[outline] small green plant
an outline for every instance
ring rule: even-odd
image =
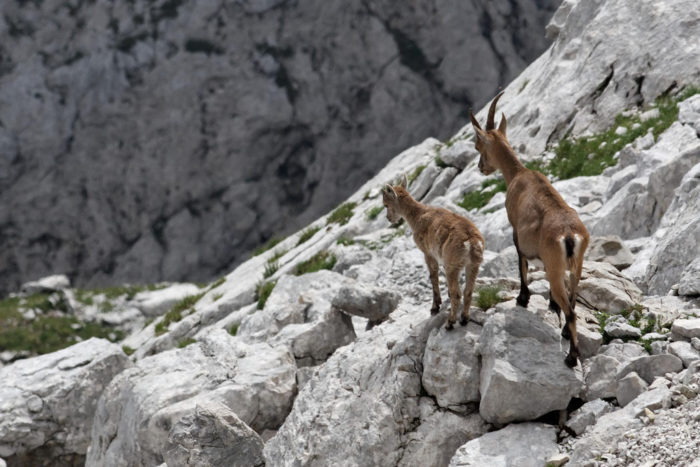
[[[102,301],[99,306],[101,312],[107,313],[108,312],[113,311],[114,307],[113,303],[107,300]]]
[[[501,292],[501,288],[497,286],[487,286],[489,287],[484,287],[477,290],[477,298],[476,302],[477,306],[485,310],[490,308],[503,301],[499,296],[499,292]]]
[[[180,340],[177,345],[178,348],[182,348],[187,347],[187,346],[196,342],[196,340],[192,338],[187,338]]]
[[[331,270],[337,261],[336,256],[325,251],[323,251],[315,255],[308,260],[297,264],[293,272],[297,276],[325,269]]]
[[[266,302],[274,288],[277,282],[278,281],[268,281],[266,282],[260,281],[256,287],[256,292],[255,297],[257,301],[257,309],[262,310],[264,307]]]
[[[239,326],[238,324],[234,324],[229,330],[229,334],[233,336],[236,336],[239,328]]]
[[[420,165],[414,169],[407,177],[409,186],[420,174],[421,174],[426,167],[426,165]]]
[[[268,262],[265,266],[265,268],[263,274],[263,278],[266,279],[272,276],[279,268],[279,263],[276,261],[272,262]]]
[[[376,219],[378,215],[382,212],[383,208],[383,206],[376,206],[367,211],[367,218],[368,220],[372,220]]]
[[[184,298],[179,302],[169,311],[168,311],[156,325],[154,330],[156,335],[161,335],[167,331],[171,323],[180,321],[188,310],[193,311],[194,306],[205,293],[199,293],[201,294],[191,295]]]
[[[446,168],[447,166],[447,165],[442,159],[440,156],[435,156],[434,161],[437,166],[441,168]]]
[[[253,250],[252,256],[258,256],[263,253],[271,249],[282,241],[283,241],[283,238],[277,237],[272,237],[264,244],[258,247]]]
[[[213,283],[209,286],[209,290],[212,290],[218,287],[224,283],[225,283],[226,280],[224,276]]]
[[[127,356],[131,356],[135,351],[136,350],[128,346],[125,345],[121,347],[123,351]]]
[[[526,79],[523,83],[521,87],[518,92],[519,95],[525,88],[526,88],[529,83],[530,80],[528,79]]]
[[[212,296],[212,302],[215,302],[219,300],[223,295],[222,293],[217,293]]]
[[[287,250],[282,249],[277,251],[268,259],[268,263],[276,262],[278,260],[288,252],[288,250]]]
[[[471,192],[466,194],[458,205],[467,210],[479,209],[485,206],[495,194],[507,191],[507,186],[505,180],[501,178],[493,179],[482,182],[481,190]]]
[[[320,227],[309,227],[301,233],[298,241],[297,246],[298,246],[304,243],[313,237],[320,229]]]
[[[347,246],[355,244],[355,240],[344,237],[341,237],[335,242],[339,245]]]
[[[327,225],[330,225],[332,223],[337,223],[341,225],[345,225],[350,219],[353,215],[354,208],[356,207],[356,202],[347,202],[338,207],[327,219]]]

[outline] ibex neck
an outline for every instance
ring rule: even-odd
[[[423,210],[423,205],[414,199],[410,195],[401,199],[401,213],[404,218],[410,226],[412,230],[415,230],[418,219]]]
[[[496,149],[496,162],[503,175],[507,185],[509,185],[512,179],[516,176],[518,172],[525,169],[524,165],[520,161],[508,143],[500,143]]]

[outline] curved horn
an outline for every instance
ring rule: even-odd
[[[482,130],[482,129],[479,123],[475,117],[472,111],[470,109],[470,118],[472,123],[474,127],[480,129],[478,130]]]
[[[491,104],[489,111],[488,116],[486,127],[486,131],[495,129],[494,118],[496,106],[496,105],[499,99],[504,93],[504,91],[501,91],[494,99]]]

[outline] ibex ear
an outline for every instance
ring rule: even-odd
[[[506,135],[506,129],[507,125],[506,118],[504,113],[502,113],[502,118],[499,125],[498,129],[505,137]]]
[[[403,173],[400,180],[399,185],[400,186],[404,188],[405,188],[408,186],[408,182],[407,177],[405,173]]]
[[[478,142],[483,142],[481,143],[485,144],[488,142],[488,138],[486,133],[482,130],[479,128],[475,128],[475,143]]]
[[[391,185],[385,184],[382,190],[383,194],[390,197],[395,198],[398,196]]]

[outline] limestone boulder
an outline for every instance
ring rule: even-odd
[[[65,274],[58,274],[41,278],[35,281],[27,282],[21,285],[20,289],[22,293],[29,295],[40,293],[51,293],[66,289],[70,287],[70,280]]]
[[[612,411],[613,409],[612,405],[608,402],[601,399],[594,399],[586,403],[578,409],[571,413],[569,420],[566,421],[566,426],[574,432],[577,436],[582,434],[589,426],[594,425],[601,416]]]
[[[680,372],[683,368],[683,364],[681,359],[673,355],[667,354],[653,355],[637,357],[622,367],[619,371],[617,376],[618,380],[633,372],[635,372],[644,380],[650,385],[656,377],[663,376],[667,373],[675,373]]]
[[[581,281],[579,282],[577,300],[590,309],[599,310],[605,310],[611,313],[618,313],[624,310],[628,310],[642,301],[642,292],[638,287],[611,264],[596,262],[584,262]]]
[[[618,380],[615,395],[619,405],[623,408],[625,406],[648,388],[649,384],[644,380],[635,372],[631,372]]]
[[[288,346],[302,366],[316,364],[325,360],[339,347],[347,344],[355,339],[355,333],[350,316],[334,308],[331,303],[332,299],[343,286],[355,285],[354,281],[334,272],[324,270],[299,276],[285,275],[278,280],[263,309],[244,317],[236,335],[245,342],[252,343],[270,342],[276,345],[282,344]],[[390,293],[384,297],[395,297]]]
[[[168,449],[171,428],[184,417],[195,413],[196,407],[204,402],[217,402],[226,406],[244,423],[258,432],[267,429],[277,429],[288,414],[296,393],[296,367],[294,357],[286,347],[271,347],[268,343],[245,344],[222,329],[213,331],[199,341],[184,348],[167,351],[139,360],[135,366],[123,372],[109,384],[100,399],[96,410],[86,466],[116,465],[158,465],[164,461],[164,454]]]
[[[203,292],[200,288],[193,284],[183,284],[170,285],[162,289],[151,291],[146,291],[140,292],[134,296],[135,306],[145,315],[151,317],[159,316],[170,310],[173,306],[186,297]]]
[[[513,466],[534,467],[540,467],[545,464],[547,459],[558,452],[556,430],[554,426],[537,423],[522,423],[508,425],[507,427],[486,434],[465,444],[458,449],[450,461],[449,467],[476,466],[509,467]]]
[[[462,411],[468,402],[478,402],[480,398],[479,391],[479,385],[480,365],[478,351],[479,336],[483,327],[470,321],[466,327],[460,326],[451,331],[447,331],[443,327],[433,330],[428,338],[423,359],[422,385],[429,394],[436,398],[437,404],[442,408],[458,411]]]
[[[626,247],[618,236],[605,236],[603,237],[592,237],[589,245],[586,251],[585,258],[590,261],[605,262],[611,264],[620,270],[630,266],[633,262],[634,258],[630,250]]]
[[[247,425],[223,403],[208,401],[203,401],[197,405],[191,413],[184,415],[173,425],[168,435],[168,440],[163,452],[163,458],[166,464],[176,466],[208,467],[218,465],[228,465],[234,467],[264,467],[263,448],[263,441],[259,435]]]
[[[680,280],[678,290],[678,294],[682,296],[689,296],[694,297],[700,295],[700,257],[698,257],[689,264],[683,271]]]
[[[677,340],[690,340],[693,338],[700,338],[700,318],[693,318],[689,319],[678,319],[674,321],[671,330],[673,338]]]
[[[368,319],[371,322],[377,323],[386,319],[389,315],[397,306],[401,298],[397,292],[363,283],[357,283],[350,285],[345,285],[338,289],[331,302],[333,308],[342,312]]]
[[[53,459],[57,462],[80,462],[84,457],[90,442],[90,433],[93,426],[93,418],[101,394],[115,376],[132,365],[119,346],[103,339],[93,338],[56,352],[15,362],[0,369],[0,455],[12,465],[16,459],[22,459],[27,465],[38,464],[44,459]]]
[[[551,411],[565,408],[572,397],[577,396],[584,385],[575,372],[564,364],[567,346],[563,345],[558,331],[530,312],[515,308],[505,313],[498,313],[489,318],[484,325],[479,344],[482,361],[480,380],[480,415],[490,423],[504,424],[515,421],[532,420]]]

